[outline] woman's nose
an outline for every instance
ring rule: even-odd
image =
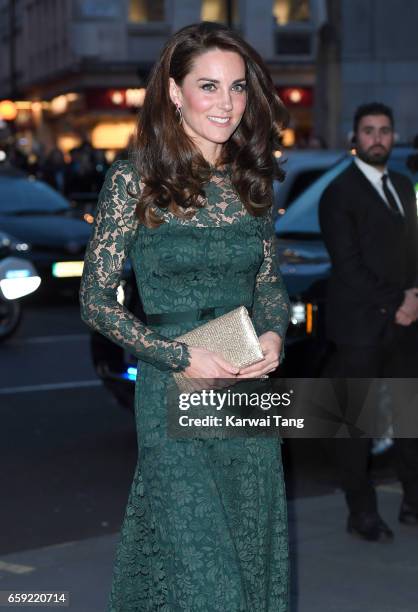
[[[227,110],[231,110],[232,108],[232,104],[231,93],[228,91],[224,92],[221,92],[220,97],[218,104],[219,108],[221,108]]]

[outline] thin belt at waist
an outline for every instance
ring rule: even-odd
[[[146,314],[146,324],[154,326],[157,325],[161,325],[174,324],[186,322],[193,322],[210,320],[237,308],[238,306],[225,307],[216,307],[197,309],[184,312],[176,312],[152,314]],[[251,306],[246,306],[250,316],[252,315]]]

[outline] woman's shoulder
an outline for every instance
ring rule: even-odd
[[[115,181],[120,180],[124,182],[129,193],[131,195],[135,196],[139,194],[140,186],[140,178],[139,173],[134,163],[127,159],[118,159],[113,162],[107,173],[107,180]]]
[[[138,225],[138,218],[135,212],[140,192],[140,184],[138,172],[133,164],[127,160],[120,159],[113,162],[107,171],[99,200],[100,207],[102,211],[106,211],[118,225],[126,230],[132,231],[136,229]]]

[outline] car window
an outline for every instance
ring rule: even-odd
[[[318,214],[319,201],[323,192],[330,182],[348,166],[351,162],[351,157],[347,157],[326,172],[306,189],[293,203],[288,209],[285,214],[277,218],[275,226],[277,235],[302,234],[312,237],[317,237],[320,233]]]
[[[394,170],[404,173],[411,177],[418,175],[418,150],[410,149],[404,149],[400,148],[398,149],[394,149],[389,161],[389,167]]]
[[[68,210],[70,207],[64,197],[54,190],[47,184],[40,181],[23,178],[16,178],[0,176],[0,214],[17,214],[25,212],[29,214],[48,213],[55,213]]]
[[[307,238],[319,238],[320,232],[318,213],[319,203],[322,193],[331,181],[351,163],[352,157],[348,156],[325,173],[297,197],[285,214],[277,218],[275,223],[276,233],[280,236],[302,235]],[[388,164],[389,168],[407,175],[414,184],[417,195],[417,207],[418,205],[418,153],[411,150],[394,149]]]
[[[325,172],[327,168],[319,168],[308,170],[303,171],[298,174],[294,180],[290,188],[285,201],[280,203],[282,208],[286,208],[306,189],[317,179]]]

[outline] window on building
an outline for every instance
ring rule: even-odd
[[[202,0],[201,7],[201,21],[212,21],[235,27],[239,25],[239,0]]]
[[[129,0],[129,19],[131,22],[138,23],[162,22],[166,20],[165,4],[165,0]]]
[[[309,21],[311,17],[310,12],[310,4],[309,0],[274,0],[273,7],[273,15],[276,21],[277,25],[282,26],[297,22],[305,22]]]
[[[274,0],[273,5],[273,19],[276,25],[275,40],[275,51],[277,55],[284,55],[312,57],[314,44],[313,29],[313,25],[311,19],[310,4],[310,0]]]
[[[117,0],[78,0],[76,4],[77,8],[77,14],[83,18],[101,19],[104,18],[117,18],[120,14],[120,2]]]

